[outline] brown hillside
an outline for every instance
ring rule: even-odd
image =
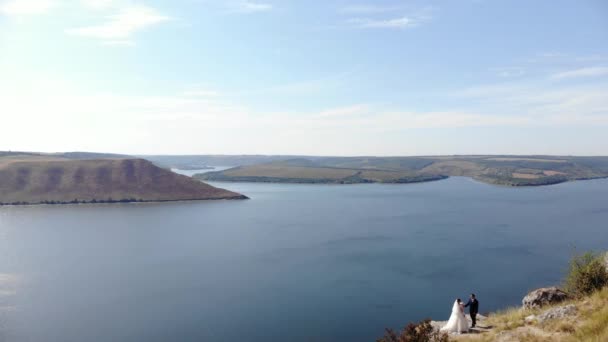
[[[139,201],[165,201],[221,199],[241,199],[246,197],[237,193],[214,187],[185,176],[160,168],[143,159],[116,159],[72,160],[59,158],[29,157],[0,158],[0,204],[29,204],[62,202]]]

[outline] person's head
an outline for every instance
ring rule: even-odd
[[[472,293],[470,297],[472,298],[470,299],[475,299],[476,297],[474,293]]]
[[[461,304],[460,303],[462,302],[460,298],[457,298],[457,303]]]

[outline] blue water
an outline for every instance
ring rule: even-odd
[[[477,292],[482,312],[520,303],[522,296],[530,289],[559,282],[574,246],[579,249],[608,249],[608,180],[595,180],[532,188],[510,188],[485,185],[466,178],[452,178],[443,181],[406,185],[293,185],[230,183],[216,184],[251,196],[248,201],[191,202],[178,203],[13,207],[0,207],[0,341],[322,341],[372,341],[383,334],[384,327],[399,327],[410,321],[424,318],[447,319],[455,297],[466,297],[471,291]]]

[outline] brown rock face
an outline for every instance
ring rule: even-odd
[[[568,299],[568,295],[564,292],[556,287],[550,287],[546,288],[542,288],[532,291],[527,295],[523,298],[522,303],[523,307],[527,309],[532,308],[541,307],[548,304],[558,303]]]
[[[158,167],[143,159],[101,159],[97,160],[31,159],[0,163],[0,204],[24,204],[86,202],[173,201],[184,200],[233,199],[245,199],[243,195],[226,190],[214,187],[186,176],[180,175]]]

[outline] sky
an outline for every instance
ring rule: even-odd
[[[529,154],[579,155],[608,155],[608,0],[541,1],[499,0],[392,1],[370,0],[190,0],[156,1],[98,0],[0,0],[0,150],[27,151],[88,151],[136,154],[223,154],[364,155]]]

